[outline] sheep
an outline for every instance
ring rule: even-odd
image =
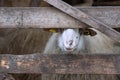
[[[83,29],[82,30],[76,29],[66,29],[61,33],[53,33],[52,35],[48,41],[48,42],[45,48],[44,53],[44,54],[59,53],[57,54],[67,52],[69,53],[70,52],[74,53],[72,52],[76,51],[76,53],[81,53],[82,55],[81,51],[89,53],[99,53],[104,54],[115,53],[119,53],[120,51],[120,43],[117,42],[111,39],[99,31],[95,29],[91,28],[92,29],[87,29],[87,31]],[[41,78],[43,79],[41,80],[84,80],[82,79],[87,80],[98,80],[96,79],[105,80],[110,80],[108,79],[114,80],[118,80],[119,75],[91,75],[85,74],[87,75],[77,74],[42,74]],[[74,40],[71,41],[71,36],[74,39],[78,38],[77,39],[76,41],[75,39],[76,44],[79,44],[77,45],[72,49],[68,49],[67,51],[66,47],[68,46],[70,47],[67,43],[71,45]],[[74,34],[74,36],[71,35]],[[92,36],[89,36],[90,35]]]
[[[119,53],[120,51],[120,43],[117,42],[113,40],[99,31],[95,29],[91,28],[92,29],[81,30],[83,29],[65,29],[62,33],[58,32],[59,33],[53,33],[49,40],[48,41],[43,53],[47,54],[50,53],[71,53],[69,52],[76,53],[81,53],[85,52],[89,53],[87,52],[92,53],[104,53],[108,54],[115,53]],[[86,34],[86,30],[89,31],[87,32],[92,34]],[[89,36],[90,35],[92,36]]]
[[[120,43],[117,42],[105,35],[99,31],[95,29],[91,28],[98,34],[92,37],[90,36],[85,36],[86,49],[89,53],[104,54],[109,54],[114,53],[115,54],[119,54],[120,50]]]
[[[70,52],[74,53],[77,53],[82,51],[82,53],[85,49],[83,48],[85,48],[84,43],[84,38],[83,31],[78,29],[65,29],[62,33],[58,32],[60,33],[53,33],[49,40],[48,41],[45,48],[43,53],[46,54],[48,54],[48,52],[51,53],[72,53]]]
[[[80,47],[78,50],[77,49],[75,53],[90,53],[94,54],[92,53],[99,54],[109,54],[113,53],[116,54],[120,52],[120,43],[117,42],[113,40],[99,31],[95,29],[92,28],[92,30],[95,31],[93,32],[98,34],[94,36],[88,36],[90,35],[84,36],[85,34],[83,36],[79,35],[84,39],[80,39],[84,41],[81,41],[82,44],[78,46]],[[110,80],[108,79],[114,80],[118,80],[117,77],[117,75],[112,75],[108,76],[104,75],[64,75],[58,74],[60,75],[54,74],[44,74],[46,75],[42,75],[42,80],[64,80],[62,79],[67,80],[65,79],[72,80],[97,80],[96,78],[99,77],[100,80]],[[63,44],[61,47],[59,43],[58,45],[58,41],[60,44],[60,40],[61,42],[63,41],[59,38],[61,34],[59,33],[53,33],[53,34],[50,39],[49,39],[44,51],[44,53],[48,54],[53,53],[65,53],[62,51],[66,51],[63,48]],[[84,4],[78,4],[73,6],[78,7],[84,6],[84,7],[88,6],[86,7],[90,6],[89,7],[93,5],[94,0],[82,0],[86,3]],[[72,0],[74,1],[76,0]],[[53,46],[55,47],[52,47]],[[112,76],[114,77],[111,77]],[[69,78],[70,77],[72,78]]]
[[[84,49],[84,37],[82,33],[80,36],[79,31],[78,29],[68,29],[64,30],[64,31],[59,37],[58,42],[58,46],[61,50],[62,52],[66,51],[64,52],[74,52],[74,51],[78,52]]]

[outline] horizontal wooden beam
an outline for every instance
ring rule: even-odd
[[[0,73],[0,80],[16,80],[11,76],[13,75],[2,73]]]
[[[1,7],[0,10],[0,28],[49,28],[53,27],[58,28],[76,28],[86,26],[86,25],[81,22],[79,22],[75,19],[54,8],[47,7],[33,8],[19,8],[11,7],[13,8],[7,7]],[[97,7],[83,8],[79,8],[78,6],[78,9],[83,11],[92,16],[93,16],[98,19],[109,25],[111,25],[111,27],[116,28],[120,27],[120,17],[119,19],[120,13],[120,7]]]
[[[46,55],[37,53],[35,54],[23,55],[19,55],[1,54],[0,57],[0,73],[52,73],[69,74],[120,74],[120,54],[111,54],[107,55],[103,54],[70,54],[54,54]]]

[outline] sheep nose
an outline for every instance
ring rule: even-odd
[[[73,43],[73,40],[70,40],[69,43],[70,47]]]

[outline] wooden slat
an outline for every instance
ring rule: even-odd
[[[95,28],[108,36],[117,41],[120,42],[120,33],[111,28],[110,27],[99,20],[89,15],[78,9],[73,7],[66,3],[60,0],[43,0],[45,1],[57,8],[64,12],[77,19],[80,21],[81,21]]]
[[[0,73],[0,80],[16,80],[11,76],[13,75],[2,73]]]
[[[0,55],[0,74],[1,72],[8,73],[52,73],[69,74],[120,74],[120,54],[111,54],[107,55],[101,54],[80,54],[55,54],[47,55],[41,54],[37,53],[39,54],[20,55],[16,55],[4,54]]]
[[[116,26],[118,26],[119,28],[120,24],[120,6],[115,7],[111,6],[106,6],[102,7],[89,7],[85,8],[81,7],[77,7],[78,9],[92,16],[94,16],[94,18],[96,18],[108,25],[111,25],[108,27],[112,27],[117,28]]]
[[[11,7],[3,8],[1,6],[0,11],[0,28],[52,28],[50,27],[59,28],[76,28],[84,26],[87,26],[82,23],[81,21],[81,23],[75,19],[54,8],[47,7],[33,8],[13,8],[15,7],[9,8]],[[78,9],[83,11],[90,15],[95,17],[96,18],[97,18],[105,23],[112,26],[109,26],[115,28],[120,28],[120,7],[99,7],[83,8],[79,8],[78,6]],[[44,14],[45,13],[47,14]]]

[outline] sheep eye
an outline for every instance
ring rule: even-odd
[[[78,39],[78,36],[75,38]]]

